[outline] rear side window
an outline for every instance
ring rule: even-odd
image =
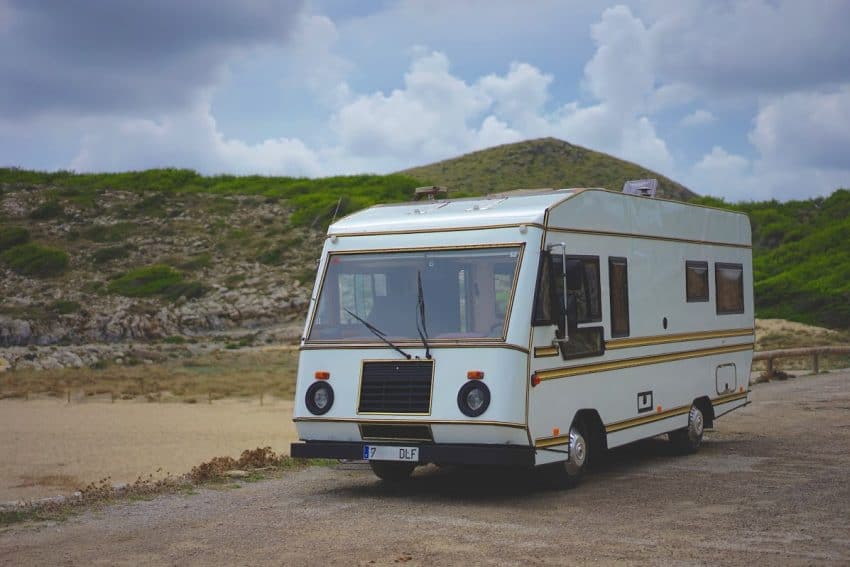
[[[744,312],[743,288],[743,269],[741,264],[719,263],[715,263],[715,270],[716,302],[716,310],[717,314],[738,314]]]
[[[686,261],[686,298],[687,302],[707,302],[709,298],[708,269],[708,263],[704,261]]]
[[[611,337],[624,337],[629,335],[629,317],[628,294],[627,262],[626,258],[609,257],[609,275],[610,297],[611,321]]]

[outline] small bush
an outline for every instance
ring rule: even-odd
[[[11,269],[22,275],[38,277],[52,277],[62,274],[68,266],[69,258],[66,252],[58,248],[43,246],[32,243],[15,246],[3,252],[0,257]]]
[[[151,297],[162,293],[169,287],[181,283],[181,274],[171,267],[164,265],[152,265],[131,270],[110,283],[108,287],[110,292],[130,297]]]
[[[212,259],[210,253],[203,253],[190,258],[178,264],[179,268],[192,271],[204,268],[209,268],[212,264]]]
[[[19,245],[29,242],[30,236],[29,232],[26,229],[18,227],[0,227],[0,252]]]
[[[63,315],[74,313],[78,311],[81,307],[79,303],[74,301],[64,300],[57,300],[50,305],[50,310],[56,313]]]
[[[64,209],[58,201],[50,200],[40,205],[30,212],[29,217],[30,219],[39,220],[47,220],[57,218],[64,215]]]
[[[182,282],[169,286],[163,290],[162,295],[167,298],[175,301],[181,297],[188,299],[195,299],[201,297],[207,293],[208,287],[198,282],[191,281],[193,282]]]
[[[100,249],[94,252],[92,256],[93,262],[98,265],[101,265],[117,259],[123,259],[129,257],[129,248],[126,246],[114,246]]]
[[[269,249],[263,250],[258,253],[255,258],[260,263],[267,265],[279,265],[283,263],[285,250],[281,247],[277,247]]]
[[[119,242],[130,236],[136,229],[136,225],[129,222],[120,222],[110,225],[95,225],[86,230],[84,234],[86,238],[95,242]]]

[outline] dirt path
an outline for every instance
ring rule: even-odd
[[[181,474],[211,457],[226,455],[237,457],[242,450],[266,446],[285,452],[296,437],[292,416],[292,401],[266,398],[262,407],[257,400],[218,400],[211,404],[152,403],[133,401],[85,401],[66,404],[64,400],[48,399],[27,401],[15,400],[0,400],[0,502],[65,494],[89,483],[109,476],[113,482],[130,482],[161,469],[160,477],[166,472]]]
[[[666,444],[654,439],[613,453],[611,461],[574,490],[560,492],[535,488],[535,477],[528,474],[424,469],[404,488],[386,488],[362,468],[310,469],[276,480],[250,484],[234,490],[206,490],[191,496],[171,496],[94,511],[55,525],[13,528],[0,536],[0,563],[23,565],[252,564],[314,565],[333,564],[481,564],[490,565],[564,564],[586,562],[638,564],[724,564],[741,565],[850,563],[850,373],[845,372],[755,386],[752,405],[720,420],[699,454],[689,457],[670,456]]]

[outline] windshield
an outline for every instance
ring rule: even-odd
[[[308,340],[378,340],[357,317],[362,319],[393,340],[421,340],[417,331],[418,281],[421,276],[428,339],[462,339],[503,338],[521,248],[509,247],[399,252],[367,254],[361,253],[334,254],[330,256],[315,315]]]

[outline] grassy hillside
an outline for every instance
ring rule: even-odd
[[[520,188],[555,187],[600,187],[620,191],[626,179],[657,178],[659,182],[659,196],[683,200],[689,200],[697,196],[682,185],[644,167],[553,138],[544,138],[499,146],[471,153],[455,158],[427,165],[411,168],[400,172],[428,183],[445,186],[454,192],[465,194],[484,194]]]
[[[731,204],[712,198],[700,198],[696,202],[740,210],[750,215],[753,230],[755,291],[757,316],[764,318],[780,318],[837,328],[850,329],[850,191],[841,188],[828,197],[782,203],[774,201]]]
[[[50,189],[49,198],[30,213],[30,219],[41,220],[55,218],[63,213],[60,200],[89,210],[96,208],[99,195],[106,191],[117,190],[146,195],[146,199],[141,206],[152,211],[159,209],[170,196],[201,193],[222,196],[249,196],[260,197],[270,201],[286,203],[293,211],[291,222],[294,226],[323,227],[335,216],[340,217],[360,209],[379,203],[409,199],[419,181],[404,175],[368,175],[340,176],[316,179],[281,177],[217,175],[203,176],[192,170],[180,169],[157,169],[116,173],[81,174],[65,171],[48,173],[11,168],[0,168],[0,193],[28,187],[46,187]]]

